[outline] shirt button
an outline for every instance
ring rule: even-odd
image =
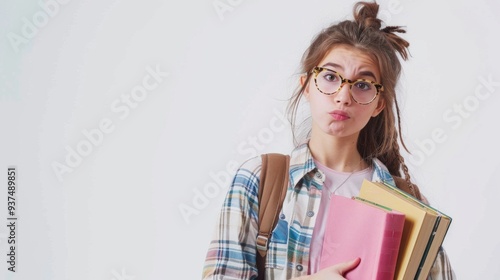
[[[313,217],[314,215],[314,211],[308,211],[306,215],[309,217]]]
[[[315,174],[315,177],[320,180],[324,179],[323,178],[323,176],[321,172],[317,171]]]
[[[283,220],[286,218],[285,214],[281,213],[283,214],[280,214],[279,218]]]
[[[303,266],[299,264],[299,265],[296,266],[296,268],[298,271],[302,271],[303,270]]]

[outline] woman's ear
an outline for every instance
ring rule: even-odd
[[[373,112],[372,115],[372,117],[375,117],[382,112],[385,107],[385,100],[381,98],[379,98],[379,100],[377,102],[377,106]]]

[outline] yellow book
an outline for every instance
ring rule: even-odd
[[[425,251],[421,261],[415,278],[419,280],[426,280],[430,271],[446,235],[452,220],[451,217],[436,209],[416,199],[412,196],[403,191],[398,188],[395,188],[389,185],[385,184],[389,191],[395,192],[399,195],[403,196],[408,202],[413,204],[418,207],[422,207],[432,215],[436,215],[437,219],[432,235],[429,240]]]
[[[440,219],[436,211],[431,209],[423,203],[416,203],[410,201],[417,201],[413,197],[397,189],[382,183],[365,180],[362,185],[359,195],[362,198],[385,206],[397,211],[404,213],[406,217],[401,242],[396,269],[395,279],[402,280],[414,279],[420,274],[424,274],[421,267],[421,263],[425,263],[425,256],[430,255],[428,247],[429,241],[435,235],[438,228],[436,223],[439,223]]]

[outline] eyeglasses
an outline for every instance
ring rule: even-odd
[[[332,70],[325,68],[316,66],[311,72],[315,74],[314,79],[317,89],[322,93],[326,95],[332,95],[340,91],[343,85],[349,84],[349,92],[352,99],[357,103],[362,105],[366,105],[372,102],[383,89],[382,85],[367,79],[358,79],[354,81],[344,78],[338,73]]]

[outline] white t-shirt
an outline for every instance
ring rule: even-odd
[[[315,164],[320,171],[324,173],[325,177],[324,186],[322,193],[319,211],[317,214],[316,222],[311,240],[310,253],[310,274],[316,273],[319,269],[320,259],[326,223],[325,222],[328,214],[327,211],[330,207],[330,195],[332,194],[348,197],[358,196],[363,181],[364,179],[371,180],[373,173],[373,168],[369,167],[363,170],[352,173],[348,172],[338,172],[323,165],[315,160]]]

